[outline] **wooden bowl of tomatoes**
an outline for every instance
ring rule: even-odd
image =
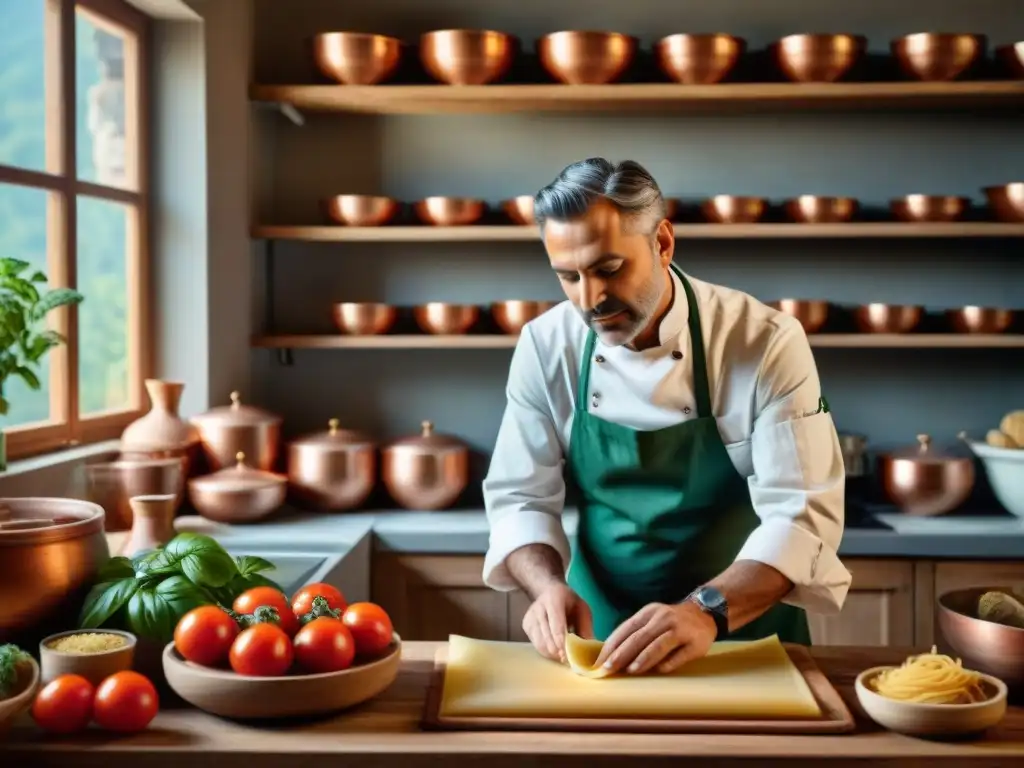
[[[231,609],[207,604],[186,613],[176,627],[173,641],[164,648],[162,662],[167,683],[174,692],[188,703],[211,714],[234,719],[275,719],[328,715],[356,705],[379,695],[394,682],[401,661],[401,641],[384,609],[370,602],[347,604],[337,588],[317,583],[300,590],[291,600],[272,587],[257,587],[237,597]]]

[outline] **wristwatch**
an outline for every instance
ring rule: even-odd
[[[701,586],[690,593],[686,600],[693,602],[704,612],[708,614],[713,618],[716,628],[716,639],[720,640],[725,638],[728,634],[728,604],[723,592],[711,586]]]

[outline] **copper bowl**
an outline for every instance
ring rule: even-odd
[[[420,49],[421,62],[428,73],[438,81],[451,85],[483,85],[498,79],[507,72],[512,62],[516,39],[505,33],[488,30],[453,29],[428,32],[421,36]]]
[[[995,51],[995,59],[1008,74],[1018,79],[1024,79],[1024,41],[1021,41],[997,47]]]
[[[766,199],[754,197],[727,195],[716,195],[703,202],[701,206],[702,213],[707,220],[714,223],[728,223],[733,224],[758,222],[763,216],[767,207]]]
[[[1009,626],[977,618],[978,599],[987,592],[996,591],[1019,595],[1019,591],[1009,586],[982,586],[945,592],[938,597],[938,622],[942,637],[956,655],[962,658],[964,666],[984,672],[1005,682],[1011,691],[1018,692],[1024,689],[1024,629]]]
[[[360,227],[374,227],[383,225],[392,219],[398,210],[398,202],[388,197],[378,196],[347,194],[333,196],[327,199],[323,203],[327,215],[333,222],[344,225]]]
[[[890,210],[895,219],[900,221],[914,223],[938,223],[955,221],[961,218],[969,205],[969,201],[966,197],[916,194],[911,194],[900,198],[890,201]]]
[[[921,81],[947,81],[955,79],[977,61],[984,52],[987,38],[983,35],[969,34],[916,33],[892,40],[890,48],[904,74]]]
[[[833,82],[844,76],[864,54],[867,44],[865,36],[845,34],[794,34],[781,39],[773,47],[775,58],[781,70],[790,80],[798,82]]]
[[[516,300],[507,300],[492,303],[490,310],[493,318],[504,333],[511,335],[518,335],[524,326],[529,322],[555,306],[558,302],[550,301]]]
[[[828,301],[793,299],[782,299],[772,302],[767,305],[797,319],[807,334],[812,334],[820,331],[828,319],[829,305]]]
[[[414,308],[414,318],[418,326],[427,333],[439,335],[460,335],[466,333],[479,318],[480,310],[478,306],[454,304],[442,302],[430,302]]]
[[[534,201],[535,199],[533,195],[521,195],[509,200],[504,201],[502,205],[502,209],[506,215],[514,224],[522,226],[529,226],[535,224],[534,213]]]
[[[397,316],[397,311],[395,307],[383,303],[359,302],[342,302],[332,305],[332,318],[340,333],[352,335],[380,335],[388,332],[395,323]]]
[[[388,78],[397,69],[401,52],[401,43],[398,39],[381,35],[353,32],[327,32],[318,34],[314,38],[314,56],[317,67],[324,75],[342,84],[355,85],[374,85]]]
[[[112,461],[103,460],[87,463],[83,466],[86,499],[102,507],[105,513],[104,527],[106,531],[113,532],[130,530],[135,517],[128,499],[138,496],[169,495],[175,496],[174,509],[178,508],[184,499],[189,462],[186,456],[167,458],[127,458],[122,456]]]
[[[618,80],[632,62],[637,48],[637,39],[620,33],[597,31],[561,31],[546,35],[537,41],[537,51],[543,67],[550,75],[561,83],[574,85],[585,84],[606,84]]]
[[[990,334],[1002,333],[1008,330],[1016,318],[1016,311],[1008,309],[974,306],[965,306],[958,309],[947,310],[946,314],[952,328],[959,333]]]
[[[665,216],[670,221],[675,221],[680,212],[681,205],[679,199],[669,198],[664,199],[666,210]]]
[[[665,75],[677,83],[706,85],[719,83],[733,70],[746,48],[745,40],[726,34],[675,34],[662,38],[655,46],[655,54],[658,65]]]
[[[1011,223],[1019,223],[1024,222],[1024,182],[1015,182],[1002,185],[983,188],[987,203],[998,220]]]
[[[946,514],[961,506],[971,493],[976,481],[975,459],[967,454],[945,452],[935,448],[928,434],[917,435],[917,445],[880,454],[877,460],[877,474],[884,494],[903,514],[926,517]]]
[[[880,303],[871,303],[856,308],[854,315],[856,324],[860,331],[864,333],[883,333],[887,334],[904,333],[911,331],[920,323],[923,312],[923,307],[915,305],[891,305]]]
[[[832,197],[808,195],[803,195],[787,201],[784,206],[786,214],[792,221],[800,223],[838,223],[850,221],[858,210],[858,204],[856,200],[846,197]]]
[[[413,207],[418,218],[426,224],[438,226],[463,226],[473,224],[481,219],[485,211],[485,203],[479,199],[433,196],[416,202]]]

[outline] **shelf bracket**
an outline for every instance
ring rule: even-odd
[[[305,119],[301,112],[292,104],[285,102],[258,101],[253,103],[258,107],[275,110],[279,112],[294,125],[301,127],[305,125]]]
[[[290,348],[280,348],[276,350],[277,354],[276,356],[278,364],[281,366],[289,367],[294,365],[294,359],[292,351]]]
[[[264,241],[264,334],[273,334],[276,326],[275,315],[275,259],[276,241],[272,238]],[[292,350],[287,348],[276,349],[276,358],[279,365],[290,366],[294,364]]]

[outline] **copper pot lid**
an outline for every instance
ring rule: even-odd
[[[457,438],[449,435],[435,433],[433,422],[424,420],[421,424],[421,434],[400,439],[392,443],[387,450],[399,450],[419,453],[434,454],[452,451],[467,451],[467,445]]]
[[[943,450],[934,446],[931,436],[920,433],[917,437],[917,445],[912,447],[897,450],[889,453],[888,459],[902,461],[909,461],[917,463],[936,464],[964,461],[970,461],[969,458],[951,451]]]
[[[0,547],[18,545],[34,545],[77,538],[103,531],[105,513],[102,507],[91,502],[60,498],[26,498],[0,499]]]
[[[279,485],[286,482],[286,478],[282,475],[253,468],[246,464],[246,458],[244,452],[237,452],[236,457],[236,465],[222,469],[212,474],[196,478],[190,481],[190,485],[201,490],[220,492],[241,492],[252,491]]]
[[[272,425],[280,423],[282,418],[257,407],[242,404],[240,394],[237,390],[230,393],[231,404],[227,406],[219,406],[192,418],[191,422],[204,427],[252,427]]]
[[[328,420],[328,430],[303,437],[292,442],[292,446],[304,449],[319,450],[327,452],[343,452],[354,449],[375,448],[375,443],[367,436],[359,431],[340,429],[340,422],[336,417]]]

